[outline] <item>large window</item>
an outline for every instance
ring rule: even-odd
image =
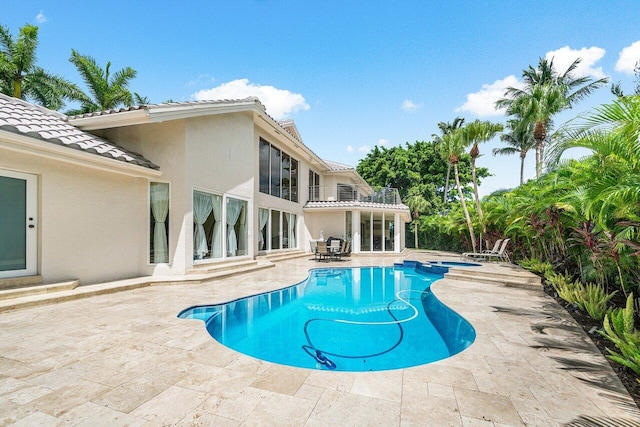
[[[284,249],[292,249],[298,247],[297,236],[297,215],[292,213],[259,208],[259,225],[260,227],[258,241],[258,250],[262,251]]]
[[[223,234],[225,229],[224,224],[222,208],[222,196],[199,191],[194,191],[193,198],[194,244],[194,260],[222,258]]]
[[[309,173],[309,201],[320,201],[320,175],[310,170]]]
[[[365,252],[372,251],[380,251],[391,252],[395,251],[395,213],[373,212],[361,212],[360,219],[361,247],[361,251]]]
[[[167,225],[169,218],[169,183],[150,182],[150,249],[149,256],[151,264],[164,263],[169,263],[169,235]]]
[[[260,138],[259,151],[259,184],[260,192],[295,202],[298,202],[298,161],[285,152],[284,152]]]
[[[248,254],[247,249],[248,230],[247,223],[247,208],[248,202],[228,197],[226,200],[226,210],[227,238],[226,251],[227,257],[243,256]]]

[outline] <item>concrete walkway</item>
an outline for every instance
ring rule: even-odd
[[[318,371],[282,366],[256,360],[228,349],[210,338],[201,321],[177,319],[176,314],[188,306],[214,303],[290,285],[304,279],[316,263],[302,258],[278,263],[275,268],[204,283],[150,287],[50,305],[0,313],[0,425],[154,426],[169,425],[201,426],[276,425],[308,426],[415,425],[456,426],[586,425],[590,422],[639,425],[640,412],[595,346],[566,312],[542,291],[490,283],[444,279],[435,283],[432,288],[436,296],[470,321],[478,333],[475,343],[462,353],[442,361],[408,369],[369,373],[349,373]],[[430,260],[439,255],[415,250],[396,257],[356,257],[339,265],[390,265],[403,259]],[[514,270],[494,264],[481,267],[485,271]]]

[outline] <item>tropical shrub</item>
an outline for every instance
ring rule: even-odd
[[[585,286],[580,283],[576,291],[577,304],[581,310],[587,312],[591,318],[598,321],[602,321],[607,313],[609,302],[617,292],[607,293],[606,292],[603,287],[593,283],[589,283]]]
[[[553,274],[553,267],[550,263],[546,261],[542,261],[536,258],[525,258],[518,261],[519,265],[527,270],[536,274],[541,274],[546,277],[549,274]]]
[[[600,333],[614,344],[619,351],[617,352],[607,348],[609,358],[618,363],[629,368],[635,373],[640,376],[640,332],[634,326],[633,294],[630,294],[627,300],[625,308],[615,310],[607,314],[604,319],[604,331]]]

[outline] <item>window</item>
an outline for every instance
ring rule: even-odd
[[[260,233],[258,239],[258,247],[259,251],[285,249],[292,249],[298,247],[297,236],[297,215],[289,212],[259,208]]]
[[[194,237],[193,241],[194,249],[193,254],[194,260],[217,258],[222,258],[223,233],[225,228],[222,213],[222,196],[195,190],[193,194],[193,207]]]
[[[260,138],[259,149],[259,191],[263,193],[298,203],[298,170],[299,162],[288,154],[272,145],[266,141]]]
[[[268,194],[270,193],[270,147],[269,143],[261,139],[259,146],[259,184],[260,192]]]
[[[309,201],[320,201],[320,175],[310,170],[309,173]]]
[[[150,263],[154,264],[161,263],[169,263],[169,253],[168,249],[169,237],[168,230],[166,224],[169,218],[169,183],[150,182]]]
[[[292,158],[291,159],[291,201],[298,203],[298,181],[297,177],[298,171],[298,161]]]
[[[355,189],[352,185],[342,184],[337,184],[337,197],[338,201],[352,201],[357,200],[357,194]]]
[[[282,186],[282,193],[281,197],[286,200],[290,200],[290,173],[291,159],[288,154],[282,153],[282,176],[281,180]]]
[[[247,249],[248,232],[247,221],[247,208],[248,202],[228,197],[226,200],[226,210],[227,238],[226,251],[227,257],[243,256],[248,254]]]
[[[270,195],[277,197],[281,197],[281,151],[273,146],[271,146],[271,152],[270,156],[271,162],[271,169],[270,173],[271,177],[271,188]]]

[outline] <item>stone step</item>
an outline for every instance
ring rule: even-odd
[[[52,284],[31,286],[2,290],[0,290],[0,300],[4,300],[25,297],[32,295],[45,294],[63,291],[67,290],[71,290],[79,286],[79,280],[71,280],[69,281],[61,282]]]
[[[77,286],[76,288],[43,293],[20,296],[0,301],[0,312],[8,311],[23,308],[39,306],[63,302],[95,296],[136,289],[149,286],[191,284],[198,284],[225,277],[273,267],[276,265],[270,262],[258,263],[254,261],[250,263],[236,263],[235,268],[228,268],[210,273],[197,273],[180,276],[165,276],[159,277],[148,276],[102,283]]]
[[[521,280],[520,278],[512,276],[492,276],[494,277],[476,275],[460,274],[458,270],[453,271],[451,270],[443,276],[446,279],[464,281],[468,281],[478,283],[496,284],[506,286],[541,291],[543,288],[539,279],[537,283],[527,280]]]
[[[228,270],[235,270],[245,268],[250,268],[258,264],[258,261],[250,259],[248,260],[232,261],[204,264],[196,265],[191,269],[187,271],[187,274],[209,274],[221,272]]]
[[[496,267],[492,268],[489,270],[483,270],[471,267],[465,268],[450,268],[450,272],[463,276],[490,278],[504,278],[534,284],[540,284],[540,277],[525,270],[520,269],[519,267],[515,268],[510,268],[500,269]]]
[[[43,283],[41,275],[34,275],[32,276],[23,276],[19,277],[7,278],[0,279],[0,290],[5,290],[39,285]]]
[[[305,252],[301,250],[296,250],[294,251],[280,252],[257,256],[256,259],[259,260],[267,260],[271,262],[285,261],[286,260],[310,256],[312,258],[313,254]]]

